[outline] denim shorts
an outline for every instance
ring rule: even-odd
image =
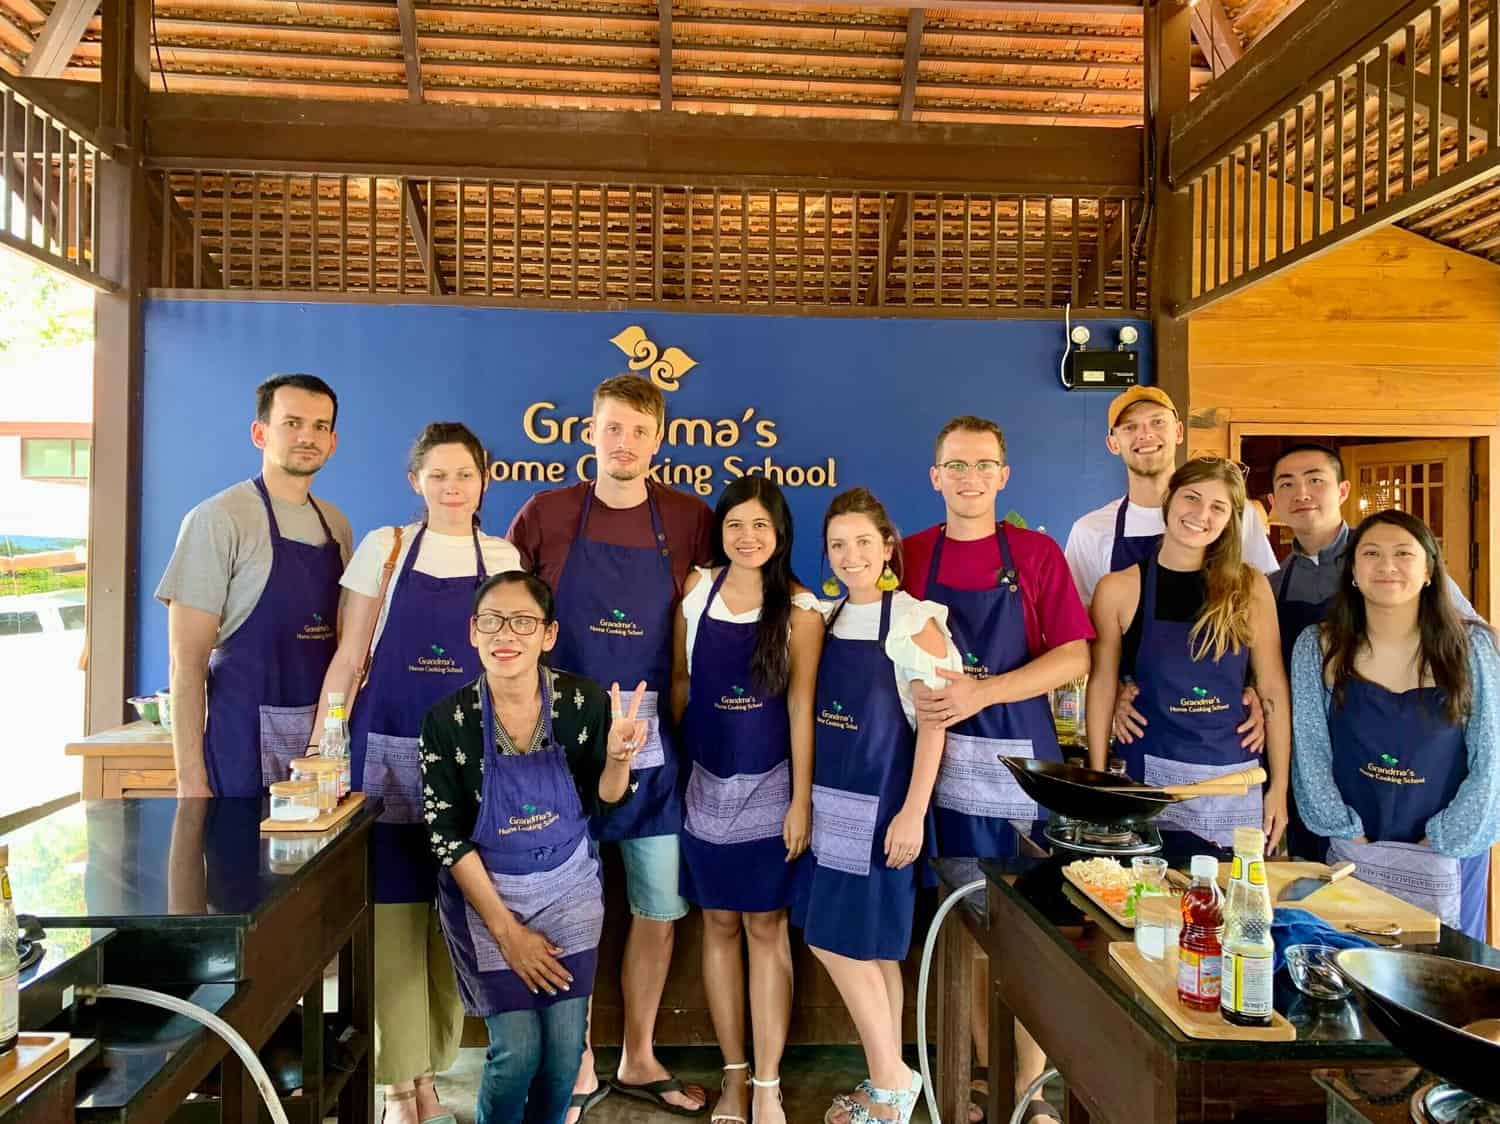
[[[687,915],[689,904],[679,893],[680,848],[677,835],[671,834],[624,840],[618,842],[625,869],[627,897],[632,914],[649,920],[674,921]]]

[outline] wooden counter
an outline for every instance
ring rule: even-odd
[[[176,793],[176,776],[170,732],[159,725],[141,720],[82,738],[65,746],[65,755],[83,758],[81,797],[84,801],[133,797],[174,797]]]
[[[169,732],[156,724],[140,721],[71,742],[65,753],[83,758],[83,799],[175,796],[175,773]],[[677,926],[675,951],[657,1025],[657,1041],[663,1044],[710,1044],[715,1042],[701,972],[701,919],[695,909]],[[793,930],[792,946],[795,978],[795,994],[791,1041],[795,1043],[857,1043],[852,1022],[830,978]],[[617,848],[606,846],[603,850],[607,919],[600,952],[601,965],[594,1009],[595,1042],[601,1045],[619,1045],[623,1022],[617,967],[628,928],[623,876]],[[919,911],[913,931],[913,948],[906,965],[906,1038],[915,1040],[915,990],[920,947],[931,913],[931,905]],[[465,1044],[483,1045],[487,1040],[482,1023],[471,1019],[465,1034]]]

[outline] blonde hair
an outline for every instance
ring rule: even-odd
[[[633,374],[625,373],[606,379],[596,387],[593,398],[593,413],[597,415],[601,402],[607,399],[619,402],[639,412],[652,416],[657,421],[658,435],[665,429],[665,403],[662,393],[646,378]]]
[[[1175,496],[1181,489],[1210,480],[1222,483],[1230,495],[1231,515],[1219,537],[1206,548],[1203,566],[1207,586],[1205,603],[1189,634],[1193,660],[1211,656],[1216,662],[1227,652],[1237,653],[1253,639],[1250,618],[1255,571],[1242,560],[1242,529],[1247,498],[1244,478],[1238,464],[1217,455],[1203,455],[1189,459],[1172,474],[1162,507],[1164,520]]]

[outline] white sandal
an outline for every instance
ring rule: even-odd
[[[750,1085],[755,1088],[775,1088],[778,1090],[777,1095],[778,1102],[784,1105],[784,1099],[779,1090],[781,1080],[779,1075],[772,1079],[763,1081],[752,1076],[750,1080]]]
[[[731,1114],[714,1112],[710,1119],[709,1124],[719,1124],[719,1122],[728,1122],[728,1124],[748,1124],[746,1117]],[[725,1064],[722,1068],[726,1074],[731,1071],[749,1070],[749,1062]],[[725,1091],[726,1077],[721,1082],[721,1100]],[[755,1083],[751,1077],[751,1084]]]

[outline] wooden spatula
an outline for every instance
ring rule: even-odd
[[[1352,874],[1356,869],[1356,863],[1346,861],[1329,868],[1327,873],[1316,876],[1298,878],[1288,883],[1276,899],[1277,904],[1285,904],[1299,901],[1324,888]]]

